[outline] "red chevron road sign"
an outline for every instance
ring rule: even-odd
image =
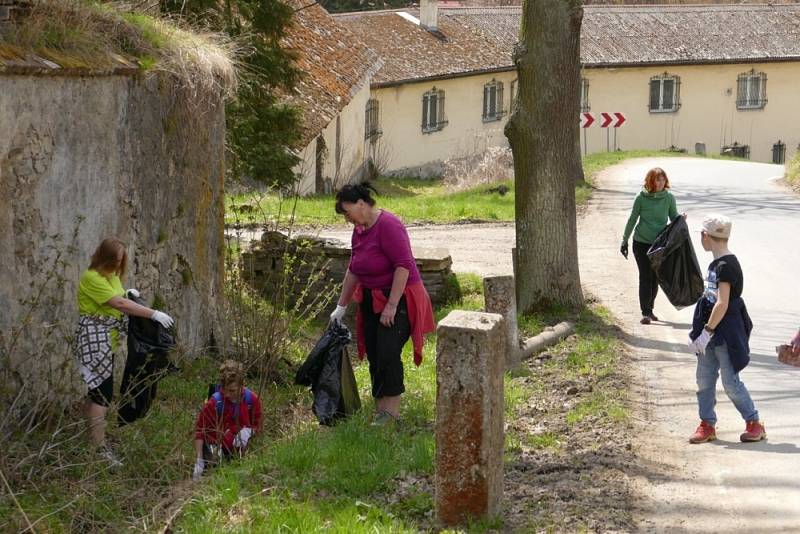
[[[606,128],[610,127],[617,128],[623,125],[627,120],[624,114],[620,112],[600,112],[599,125],[602,128]],[[585,112],[579,113],[579,121],[582,128],[588,128],[598,121],[593,113]]]

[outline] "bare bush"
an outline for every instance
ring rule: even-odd
[[[301,240],[281,243],[280,260],[274,269],[266,270],[267,283],[260,287],[254,286],[253,273],[256,268],[252,254],[246,260],[242,253],[252,247],[251,238],[262,233],[277,232],[279,228],[287,228],[290,236],[294,226],[296,196],[282,197],[277,214],[268,214],[261,209],[263,196],[255,194],[245,202],[261,212],[256,215],[260,218],[256,231],[246,229],[237,220],[226,238],[227,245],[226,262],[226,291],[221,326],[226,334],[224,343],[220,348],[224,356],[242,362],[250,375],[258,378],[262,387],[268,383],[283,380],[278,368],[281,361],[291,365],[290,356],[306,338],[305,332],[313,321],[321,316],[332,301],[337,283],[328,279],[327,261],[314,251],[313,246]],[[270,288],[268,292],[263,291],[264,287]]]
[[[484,152],[471,156],[465,156],[453,158],[444,161],[443,182],[450,188],[454,190],[468,189],[476,186],[514,179],[513,160],[513,155],[510,148],[504,147],[488,147]]]

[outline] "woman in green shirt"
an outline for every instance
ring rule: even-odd
[[[648,171],[642,191],[636,196],[631,213],[625,228],[620,251],[627,260],[628,254],[628,239],[633,231],[633,251],[639,273],[639,301],[642,315],[641,324],[648,324],[659,319],[653,313],[654,302],[658,291],[658,283],[655,271],[653,270],[647,257],[647,252],[659,233],[673,220],[678,216],[675,198],[669,190],[669,179],[663,169],[657,167]]]
[[[89,268],[81,274],[77,295],[80,316],[76,336],[75,348],[81,375],[88,387],[88,394],[85,405],[92,443],[99,448],[101,454],[114,465],[121,465],[105,443],[106,414],[113,395],[113,361],[120,331],[124,332],[127,315],[150,318],[167,328],[172,326],[173,320],[169,315],[140,305],[125,297],[129,294],[138,297],[138,292],[134,289],[124,290],[121,281],[126,272],[127,264],[126,246],[117,238],[107,238],[98,247],[92,256]]]

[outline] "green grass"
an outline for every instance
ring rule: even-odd
[[[628,421],[629,413],[624,401],[625,394],[617,382],[605,380],[620,372],[622,344],[616,333],[613,318],[608,310],[600,306],[592,306],[583,309],[577,315],[561,309],[553,309],[519,317],[520,330],[526,337],[538,334],[545,325],[553,325],[561,321],[570,320],[575,322],[577,335],[571,340],[563,341],[546,352],[563,355],[546,361],[545,366],[548,371],[557,373],[560,379],[580,384],[594,383],[592,394],[575,405],[565,415],[568,425],[576,424],[591,416],[615,422]],[[529,397],[547,397],[548,389],[535,380],[530,380],[531,374],[519,371],[517,375],[527,379],[525,388],[518,395]],[[547,447],[552,442],[559,442],[564,436],[552,435],[535,442],[537,447]]]
[[[399,428],[374,428],[369,425],[372,411],[368,367],[363,363],[354,368],[364,406],[361,413],[331,428],[318,427],[312,420],[283,439],[265,444],[262,450],[238,463],[224,466],[211,474],[209,482],[185,509],[176,526],[177,530],[194,533],[235,531],[262,532],[417,532],[419,521],[426,521],[433,509],[432,481],[434,465],[434,444],[433,427],[436,385],[435,336],[431,336],[426,344],[422,366],[416,368],[412,361],[412,346],[408,344],[404,351],[406,393],[403,398],[402,423]],[[483,305],[481,278],[471,275],[458,274],[453,282],[459,286],[462,298],[436,311],[438,320],[454,309],[480,310]],[[506,410],[509,414],[524,398],[522,390],[506,378]],[[423,489],[407,491],[398,488],[398,480],[427,480]],[[471,524],[468,531],[484,532],[498,526],[496,520]]]
[[[486,191],[501,184],[494,183],[459,191],[452,191],[445,186],[441,179],[422,180],[414,178],[382,178],[373,182],[379,192],[378,201],[380,206],[399,215],[408,223],[448,223],[468,221],[514,221],[515,198],[512,180],[503,182],[510,190],[506,195]],[[334,212],[334,200],[332,195],[320,195],[295,199],[281,200],[277,194],[266,194],[260,197],[248,194],[226,196],[226,223],[231,224],[235,222],[249,223],[271,221],[277,218],[285,222],[293,214],[295,223],[306,225],[325,225],[344,224],[343,218]],[[601,170],[629,158],[646,157],[686,156],[686,154],[663,151],[629,151],[592,154],[584,158],[583,163],[587,183],[579,185],[576,189],[576,201],[578,205],[585,204],[592,194],[591,179]],[[234,206],[248,205],[245,212],[236,212]]]
[[[800,150],[794,157],[786,166],[786,175],[785,177],[787,182],[795,186],[800,185]]]

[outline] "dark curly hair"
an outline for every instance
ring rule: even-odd
[[[377,194],[377,191],[367,180],[359,184],[350,184],[343,186],[336,194],[335,212],[343,215],[345,211],[341,205],[345,202],[354,203],[361,199],[370,206],[374,206],[376,202],[372,196],[371,192]]]

